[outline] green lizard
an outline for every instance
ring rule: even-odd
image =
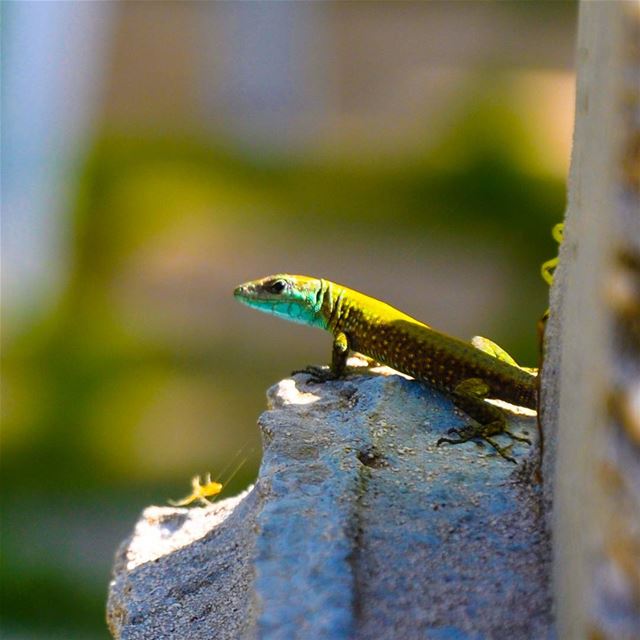
[[[500,447],[492,437],[504,432],[515,440],[530,442],[527,438],[513,434],[507,430],[506,414],[497,406],[485,402],[485,398],[500,399],[516,405],[535,409],[537,405],[537,378],[534,370],[519,367],[505,351],[486,338],[476,337],[468,343],[439,332],[383,302],[327,280],[313,277],[279,274],[242,284],[235,289],[234,296],[246,305],[291,321],[327,330],[333,334],[332,362],[329,369],[311,366],[304,370],[318,382],[340,378],[345,374],[349,351],[355,351],[448,393],[458,407],[475,420],[476,424],[452,431],[458,438],[439,438],[438,443],[460,444],[477,437],[485,440],[504,458],[516,462],[508,453],[510,447]]]

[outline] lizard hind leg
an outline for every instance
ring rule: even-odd
[[[528,372],[534,375],[538,375],[538,370],[534,368],[526,367],[519,365],[510,354],[494,342],[482,336],[474,336],[471,340],[471,344],[478,349],[492,356],[501,361],[505,362],[510,365]]]
[[[513,445],[501,446],[492,438],[503,433],[513,439],[531,444],[529,439],[515,434],[508,430],[506,414],[497,406],[484,402],[490,390],[486,382],[478,378],[470,378],[461,382],[456,388],[452,395],[454,404],[477,422],[460,429],[454,429],[449,432],[459,436],[455,439],[451,438],[440,438],[437,443],[438,447],[441,443],[460,444],[475,439],[480,439],[486,442],[502,457],[511,462],[517,462],[510,454]]]
[[[474,336],[471,340],[471,344],[476,348],[496,358],[518,368],[519,366],[512,356],[501,347],[494,342],[487,338],[482,336]],[[471,379],[475,381],[480,379]],[[460,384],[463,384],[467,381],[464,381]]]

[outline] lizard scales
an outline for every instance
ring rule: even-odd
[[[535,375],[463,341],[440,332],[385,303],[364,294],[324,279],[280,274],[247,283],[236,288],[234,294],[243,303],[294,322],[320,327],[331,332],[337,338],[342,335],[346,338],[345,351],[352,350],[367,356],[446,392],[454,393],[461,383],[470,379],[481,379],[488,387],[488,396],[533,409],[537,406],[537,383]]]

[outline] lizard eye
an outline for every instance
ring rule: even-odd
[[[279,294],[280,293],[286,288],[286,282],[283,280],[277,280],[269,286],[269,290],[273,293]]]

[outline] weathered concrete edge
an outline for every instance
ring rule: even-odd
[[[638,177],[638,106],[640,99],[638,76],[640,16],[640,2],[582,2],[580,6],[578,30],[576,112],[565,237],[551,308],[557,322],[549,336],[550,372],[543,377],[543,420],[557,440],[557,457],[554,461],[555,446],[551,446],[545,472],[554,490],[554,573],[559,634],[568,639],[590,637],[625,639],[637,638],[640,621],[640,597],[638,589],[638,447],[620,419],[634,394],[632,380],[637,384],[638,352],[623,330],[634,314],[637,323],[637,266],[640,244]]]

